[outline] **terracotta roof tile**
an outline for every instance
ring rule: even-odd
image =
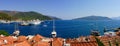
[[[89,42],[71,42],[70,45],[73,46],[98,46],[96,42],[95,41],[91,42],[93,41]]]
[[[55,46],[62,46],[63,44],[63,40],[59,38],[53,38],[52,45]]]
[[[17,42],[27,41],[26,40],[26,36],[19,36],[17,40]]]
[[[34,40],[36,42],[38,42],[44,38],[44,37],[38,34],[31,39]]]
[[[24,42],[15,43],[14,46],[32,46],[26,41],[22,41]]]
[[[2,40],[4,41],[5,40],[8,42],[5,44],[13,44],[16,39],[15,40],[12,36],[8,36],[1,39]]]
[[[38,42],[33,45],[34,46],[49,46],[51,45],[47,42]]]

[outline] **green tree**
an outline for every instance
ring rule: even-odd
[[[108,41],[109,45],[110,46],[112,46],[110,41]]]
[[[35,19],[44,20],[51,20],[51,18],[42,14],[36,12],[30,11],[32,12],[20,12],[16,14],[13,16],[11,17],[18,18],[24,20],[31,20]]]
[[[106,46],[100,41],[101,40],[95,37],[96,41],[98,44],[98,46]]]
[[[9,33],[4,30],[0,30],[0,35],[3,34],[1,35],[9,36]]]

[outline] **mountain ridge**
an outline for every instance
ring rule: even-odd
[[[88,16],[79,18],[71,19],[73,20],[112,20],[112,19],[108,17],[98,16]]]

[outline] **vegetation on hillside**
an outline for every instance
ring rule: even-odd
[[[98,45],[99,46],[105,46],[100,40],[100,38],[99,40],[96,36],[95,38]]]
[[[0,20],[11,20],[13,18],[11,16],[5,13],[0,13]]]
[[[10,18],[11,19],[7,19],[7,18],[6,16],[5,18],[4,20],[6,20],[6,19],[9,20],[31,20],[35,19],[44,20],[52,20],[50,19],[62,20],[59,18],[51,16],[47,16],[37,12],[32,11],[28,12],[15,11],[2,10],[0,10],[0,14],[5,14],[8,16],[9,15],[11,17],[7,17]],[[3,19],[4,17],[2,17],[4,16],[0,17],[0,19]],[[2,15],[0,15],[0,16],[1,16]]]
[[[44,20],[51,20],[51,18],[47,16],[45,16],[36,12],[30,11],[32,12],[20,12],[16,14],[12,17],[17,18],[24,20],[31,20],[35,19]]]

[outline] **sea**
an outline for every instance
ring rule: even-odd
[[[81,36],[89,36],[92,30],[97,30],[101,33],[99,34],[102,35],[104,34],[104,28],[109,29],[109,31],[115,31],[113,29],[120,27],[120,20],[55,20],[55,29],[57,33],[57,37],[66,38],[77,38]],[[41,25],[36,25],[24,26],[18,25],[18,27],[20,31],[20,35],[26,35],[24,36],[30,35],[34,35],[39,34],[45,37],[51,37],[51,33],[53,30],[53,21],[52,20],[50,21],[45,21],[40,24]],[[0,30],[4,30],[8,32],[10,33],[8,34],[12,34],[15,30],[15,24],[17,23],[6,24],[0,23]]]

